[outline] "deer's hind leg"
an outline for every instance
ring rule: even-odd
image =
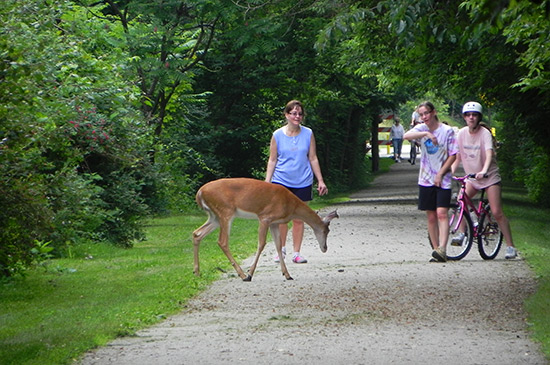
[[[214,230],[219,227],[219,223],[215,216],[209,211],[207,211],[209,216],[208,220],[200,227],[195,230],[192,235],[193,239],[194,257],[194,273],[196,276],[200,276],[199,257],[199,247],[201,242],[203,238],[209,234]]]

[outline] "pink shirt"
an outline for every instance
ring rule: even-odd
[[[464,171],[468,174],[476,174],[482,170],[487,156],[486,150],[494,150],[492,135],[490,131],[483,127],[479,127],[478,131],[472,134],[469,131],[468,127],[464,127],[458,131],[457,139],[460,157]],[[489,177],[475,180],[471,178],[468,182],[478,190],[482,189],[500,182],[501,178],[496,160],[496,153],[494,153],[487,173]]]

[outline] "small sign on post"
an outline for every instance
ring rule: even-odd
[[[391,127],[379,127],[378,130],[378,135],[379,133],[378,140],[378,144],[381,145],[386,145],[387,147],[387,154],[390,154],[390,149],[391,141],[389,138],[389,134],[391,130]]]

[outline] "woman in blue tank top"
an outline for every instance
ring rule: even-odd
[[[273,132],[270,145],[270,154],[268,162],[265,181],[280,184],[286,187],[303,201],[312,201],[313,176],[318,180],[318,192],[321,196],[327,194],[328,190],[324,182],[316,152],[316,145],[314,135],[311,129],[302,125],[305,116],[305,112],[301,101],[293,100],[287,103],[284,112],[287,124]],[[306,263],[307,261],[300,253],[304,230],[304,222],[300,220],[293,220],[292,232],[293,240],[293,263]],[[285,243],[288,231],[288,224],[280,224],[283,253],[283,257],[286,253]],[[280,258],[276,256],[274,261],[278,262]]]

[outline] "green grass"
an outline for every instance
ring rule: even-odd
[[[526,307],[528,314],[528,319],[533,339],[541,344],[542,350],[550,361],[550,239],[550,209],[533,206],[526,196],[525,190],[519,186],[506,182],[503,189],[504,203],[504,209],[510,221],[515,244],[518,248],[537,278],[538,284],[537,292],[527,300]]]
[[[47,267],[38,267],[29,271],[26,277],[0,282],[0,364],[64,364],[71,363],[89,349],[104,345],[116,337],[133,334],[138,330],[151,325],[185,308],[187,300],[203,290],[224,271],[239,278],[217,245],[217,231],[206,237],[201,244],[201,278],[194,277],[191,232],[207,219],[203,213],[152,220],[147,228],[148,240],[137,244],[131,249],[123,249],[101,244],[77,246],[71,259],[49,260]],[[537,277],[539,284],[538,292],[527,300],[528,318],[533,338],[540,343],[546,355],[550,360],[550,254],[550,210],[531,206],[523,189],[504,183],[505,209],[511,223],[516,244]],[[236,219],[231,234],[231,249],[238,262],[255,253],[257,242],[257,221]],[[313,201],[311,206],[315,209],[346,199],[344,195]],[[388,159],[387,163],[381,161],[381,172],[386,171],[392,161]]]
[[[72,259],[51,260],[46,268],[39,267],[30,271],[26,277],[0,283],[0,359],[2,364],[58,364],[69,363],[87,350],[102,345],[119,336],[130,335],[183,309],[187,300],[198,293],[219,276],[222,270],[234,274],[233,269],[217,244],[217,231],[206,237],[201,244],[201,278],[193,276],[193,259],[191,233],[207,219],[204,214],[198,212],[194,215],[156,219],[147,228],[149,240],[137,244],[131,249],[123,249],[101,244],[80,246]],[[241,261],[255,251],[257,238],[257,221],[237,220],[233,225],[231,245],[232,251],[237,261]]]

